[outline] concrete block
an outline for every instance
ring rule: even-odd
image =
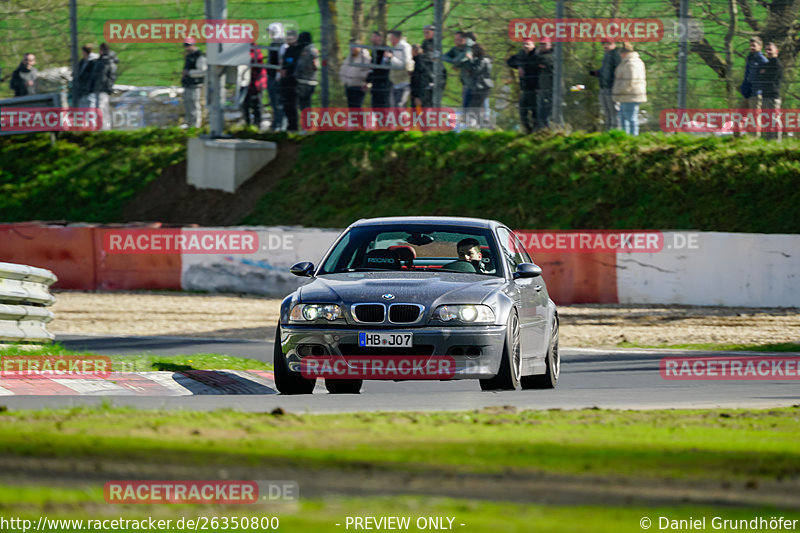
[[[188,143],[187,154],[187,183],[201,189],[215,189],[234,193],[238,187],[277,156],[277,144],[273,142],[242,139],[215,139],[191,138]]]

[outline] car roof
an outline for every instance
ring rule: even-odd
[[[385,217],[366,219],[361,219],[351,224],[351,227],[374,226],[393,224],[416,224],[456,226],[486,228],[492,229],[504,225],[499,222],[494,220],[476,218],[460,217],[432,216],[404,216],[400,217]]]

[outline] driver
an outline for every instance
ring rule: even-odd
[[[473,265],[478,273],[486,273],[482,260],[483,256],[481,251],[480,244],[475,238],[465,238],[457,243],[457,253],[459,261],[466,261]]]

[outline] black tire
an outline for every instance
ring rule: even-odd
[[[285,357],[281,349],[280,334],[280,325],[276,331],[273,362],[274,366],[274,375],[276,387],[279,392],[286,395],[305,394],[311,394],[316,384],[316,378],[307,379],[298,373],[290,371],[288,368]]]
[[[325,386],[330,394],[359,394],[363,383],[363,379],[325,379]]]
[[[558,344],[559,342],[559,322],[556,315],[545,360],[546,368],[546,373],[541,375],[523,376],[520,381],[522,389],[551,389],[555,388],[560,374],[560,369],[561,363]]]
[[[482,391],[505,390],[515,390],[519,384],[520,376],[521,357],[520,342],[520,329],[518,315],[514,309],[509,318],[506,340],[504,346],[500,367],[497,375],[492,378],[479,380]]]

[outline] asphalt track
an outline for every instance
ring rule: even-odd
[[[360,395],[329,395],[320,379],[314,394],[305,396],[259,395],[200,395],[171,397],[135,396],[4,396],[0,403],[11,408],[37,409],[106,403],[144,408],[207,410],[227,408],[257,412],[270,411],[279,407],[290,412],[327,413],[365,411],[471,410],[494,406],[513,406],[519,409],[548,409],[605,408],[628,409],[741,407],[758,408],[789,406],[800,403],[800,384],[798,380],[770,381],[680,381],[663,379],[659,371],[660,360],[665,356],[778,355],[797,355],[663,350],[562,348],[562,373],[557,389],[544,391],[481,392],[476,381],[424,381],[402,382],[366,381]],[[163,337],[93,337],[59,336],[57,340],[67,348],[109,354],[140,354],[144,352],[167,355],[213,352],[270,361],[273,343],[246,340]]]

